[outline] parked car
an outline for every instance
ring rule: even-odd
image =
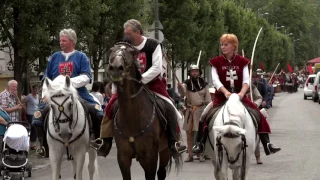
[[[313,84],[314,88],[312,94],[312,99],[315,103],[316,102],[319,100],[318,90],[320,87],[320,73],[319,71],[316,75],[315,79],[314,77],[314,82]]]
[[[304,99],[307,99],[308,97],[312,97],[314,88],[313,83],[314,85],[314,80],[316,76],[315,74],[311,74],[313,75],[309,75],[305,83],[304,88]]]

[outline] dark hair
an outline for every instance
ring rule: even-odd
[[[167,88],[171,88],[171,84],[167,84]]]
[[[97,81],[95,81],[92,86],[92,90],[90,91],[95,92],[100,92],[101,86],[101,82]]]
[[[38,84],[34,84],[33,86],[32,84],[32,89],[39,88]]]

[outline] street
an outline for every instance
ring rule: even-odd
[[[303,101],[303,90],[300,88],[298,93],[277,93],[273,102],[273,108],[269,109],[270,119],[270,124],[272,131],[270,138],[272,142],[283,149],[276,154],[266,157],[260,144],[263,165],[257,165],[253,157],[247,179],[252,180],[300,180],[304,179],[309,180],[314,180],[319,179],[318,170],[320,166],[320,153],[318,153],[320,146],[318,138],[320,137],[320,123],[318,122],[320,115],[319,104],[313,102],[309,99]],[[191,163],[184,163],[182,171],[176,174],[173,167],[168,179],[173,180],[210,180],[214,179],[213,174],[213,167],[210,160],[202,163],[196,160]],[[107,158],[103,158],[99,157],[99,169],[100,179],[117,180],[122,179],[119,167],[118,166],[116,156],[116,148],[114,144],[111,152]],[[31,179],[38,180],[51,180],[51,169],[47,159],[42,159],[43,164],[36,166]],[[134,159],[131,169],[133,180],[140,180],[144,179],[144,174],[142,168]],[[62,168],[62,179],[67,180],[72,179],[70,162],[64,161]],[[184,153],[184,160],[188,154]],[[29,159],[32,163],[32,158]],[[230,172],[229,179],[231,179]]]

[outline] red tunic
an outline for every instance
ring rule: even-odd
[[[219,56],[214,58],[209,61],[210,65],[216,68],[219,78],[224,87],[230,91],[231,93],[231,81],[233,78],[234,82],[234,93],[238,93],[241,91],[243,78],[243,71],[244,67],[248,65],[250,62],[249,60],[241,56],[237,55],[235,55],[234,59],[233,59],[230,64],[229,61],[223,56]],[[258,129],[258,133],[269,133],[271,132],[270,127],[267,121],[258,108],[258,107],[245,96],[241,99],[243,103],[259,112],[261,120]],[[214,107],[226,101],[227,100],[223,93],[219,91],[216,91],[215,94],[214,102],[213,103],[213,107]],[[231,76],[232,73],[232,78]]]

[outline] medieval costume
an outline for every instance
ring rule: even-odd
[[[187,138],[187,143],[188,151],[189,155],[185,162],[189,162],[193,161],[193,155],[192,148],[194,144],[194,139],[197,132],[199,123],[200,117],[204,108],[207,104],[211,102],[211,99],[208,86],[204,79],[200,77],[201,73],[197,72],[200,73],[195,77],[190,74],[191,78],[186,80],[182,85],[183,86],[178,86],[179,93],[185,98],[185,103],[186,109],[184,113],[184,121],[183,128],[186,132]],[[190,71],[195,70],[199,71],[199,67],[195,65],[191,65]],[[203,153],[201,154],[199,159],[201,162],[205,161]]]
[[[250,62],[247,58],[234,54],[237,50],[238,45],[238,41],[236,36],[232,34],[226,34],[221,37],[221,44],[225,46],[229,45],[222,41],[228,41],[233,40],[235,48],[231,55],[231,58],[229,59],[224,55],[216,57],[210,60],[209,63],[212,67],[212,77],[213,83],[216,89],[215,96],[213,103],[213,108],[219,107],[226,102],[228,97],[233,93],[242,93],[244,85],[248,86],[250,82],[248,66]],[[271,131],[268,123],[264,116],[261,113],[258,108],[250,99],[243,95],[242,101],[246,107],[249,107],[248,110],[251,109],[255,110],[260,116],[260,121],[258,127],[258,132],[260,136],[261,141],[264,147],[266,154],[275,153],[281,149],[270,143],[268,133],[272,132]],[[208,133],[208,129],[204,127],[210,122],[203,121],[199,123],[199,129],[204,129],[204,131],[199,131],[197,139],[198,144],[194,149],[194,153],[199,153],[203,152],[205,143]]]
[[[172,102],[166,90],[166,80],[162,77],[165,72],[163,70],[162,56],[162,52],[161,45],[156,40],[142,36],[143,40],[141,44],[137,46],[133,46],[139,51],[137,58],[137,62],[140,63],[140,71],[142,74],[142,78],[141,82],[147,85],[149,89],[166,102],[175,110],[178,119],[182,119],[181,115],[175,107]],[[105,110],[106,114],[102,122],[101,126],[101,134],[100,136],[103,140],[98,139],[92,143],[95,147],[94,143],[99,144],[100,147],[95,148],[98,150],[102,147],[101,151],[97,151],[103,156],[107,156],[111,148],[112,143],[113,133],[112,110],[114,102],[117,100],[117,93],[114,93],[111,98]],[[173,154],[181,153],[185,151],[186,147],[181,144],[178,140],[177,131],[177,119],[166,117],[167,121],[167,129],[169,148]],[[166,116],[172,116],[169,112]],[[112,91],[115,92],[115,90]]]

